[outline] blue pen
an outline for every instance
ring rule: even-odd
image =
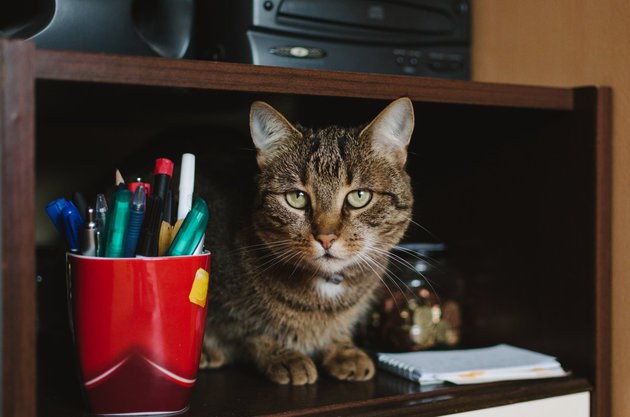
[[[130,211],[130,200],[132,196],[132,191],[120,189],[115,193],[112,211],[108,220],[108,224],[106,236],[105,257],[123,257],[124,253],[124,241],[128,224]]]
[[[126,238],[125,239],[124,257],[134,257],[145,212],[146,202],[146,190],[144,186],[140,185],[136,189],[132,197]]]
[[[80,243],[79,242],[79,238],[80,230],[83,224],[83,219],[75,205],[70,200],[63,210],[61,215],[66,237],[69,247],[72,252],[78,252]]]
[[[51,220],[59,233],[65,238],[65,232],[62,217],[62,213],[64,209],[68,203],[64,198],[59,198],[47,204],[46,211]]]

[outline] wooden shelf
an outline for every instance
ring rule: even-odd
[[[571,110],[573,106],[573,90],[566,88],[537,87],[423,78],[404,76],[386,76],[374,74],[325,71],[257,66],[229,63],[111,55],[37,50],[35,56],[35,72],[37,79],[107,83],[166,87],[280,93],[379,99],[392,99],[406,95],[415,101],[442,103],[476,104],[509,107],[527,107],[543,109]]]
[[[225,63],[41,50],[30,42],[0,40],[0,180],[4,198],[2,203],[3,373],[3,416],[82,415],[77,385],[71,381],[56,383],[52,371],[67,372],[73,360],[68,356],[37,356],[36,344],[45,351],[49,338],[67,343],[65,297],[62,254],[36,245],[35,229],[43,186],[63,172],[74,175],[71,164],[122,164],[123,151],[156,144],[156,137],[178,131],[199,138],[218,123],[235,127],[229,140],[213,131],[212,144],[235,148],[250,142],[243,134],[249,101],[266,98],[306,123],[366,121],[387,100],[409,95],[420,115],[410,150],[409,164],[423,224],[449,243],[457,263],[467,274],[468,295],[465,337],[471,346],[505,342],[552,354],[574,371],[577,378],[461,387],[423,388],[382,372],[371,383],[346,385],[323,378],[314,386],[297,388],[272,386],[250,371],[235,369],[201,374],[189,415],[409,415],[428,416],[592,390],[594,416],[610,417],[610,329],[611,173],[610,90],[606,88],[558,88],[267,67]],[[89,158],[78,151],[93,137],[112,138],[107,147]],[[34,275],[43,274],[43,282],[35,285]]]
[[[295,416],[348,417],[363,416],[431,417],[548,398],[590,391],[591,387],[585,379],[573,378],[510,382],[463,386],[442,385],[422,387],[417,384],[383,372],[378,373],[374,380],[362,383],[343,383],[323,377],[313,386],[280,386],[270,383],[250,369],[229,368],[224,370],[200,372],[194,391],[190,409],[184,415],[191,417],[218,417]],[[40,409],[49,410],[41,415],[62,415],[66,417],[85,416],[85,407],[75,395],[70,400],[62,397],[40,399]]]
[[[269,415],[284,416],[399,416],[429,417],[511,404],[517,402],[528,401],[589,391],[591,386],[583,379],[573,379],[526,381],[468,386],[451,386],[445,385],[423,387],[385,372],[379,372],[373,381],[362,383],[342,383],[322,377],[316,386],[308,387],[280,387],[271,385],[244,370],[231,369],[214,372],[203,372],[194,393],[193,406],[188,414],[192,417],[210,416],[225,417],[236,415],[244,417]],[[231,393],[240,389],[240,393],[235,397]]]

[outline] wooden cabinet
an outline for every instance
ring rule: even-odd
[[[606,417],[610,412],[610,231],[611,189],[610,90],[604,87],[549,88],[379,75],[262,67],[237,64],[38,50],[29,42],[0,40],[0,121],[2,209],[2,397],[4,416],[82,415],[66,318],[63,250],[45,231],[49,227],[42,210],[48,200],[80,188],[110,183],[114,167],[127,164],[150,148],[183,153],[182,143],[233,149],[250,146],[247,136],[247,111],[252,100],[265,99],[293,119],[308,125],[335,123],[354,124],[369,121],[389,100],[408,95],[415,103],[416,125],[408,163],[417,202],[414,217],[423,227],[412,227],[405,239],[422,242],[427,230],[448,244],[450,259],[465,276],[464,344],[471,347],[505,342],[555,355],[575,376],[567,379],[460,387],[421,387],[382,372],[368,384],[344,384],[324,379],[311,387],[292,388],[270,385],[250,371],[236,368],[201,373],[189,415],[441,415],[591,391],[593,415]]]
[[[569,417],[585,417],[590,415],[589,395],[586,393],[578,393],[522,402],[509,405],[464,412],[456,414],[449,414],[448,417],[534,417],[546,416]]]

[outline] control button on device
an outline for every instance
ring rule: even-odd
[[[292,56],[296,57],[301,58],[309,56],[309,51],[306,47],[295,46],[291,48],[290,47],[289,54]]]
[[[298,58],[317,59],[325,57],[326,53],[323,49],[319,48],[311,48],[300,46],[277,46],[269,49],[269,53],[280,56],[287,57]]]

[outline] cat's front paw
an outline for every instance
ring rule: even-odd
[[[199,363],[199,369],[205,370],[210,369],[215,369],[219,368],[225,364],[225,358],[221,352],[216,351],[212,351],[208,353],[202,351]]]
[[[199,369],[216,369],[221,367],[228,362],[228,351],[218,343],[216,339],[206,334],[204,337],[199,365]]]
[[[343,345],[332,348],[323,358],[322,365],[331,376],[339,380],[358,381],[364,381],[369,380],[375,375],[375,367],[371,358],[363,351],[352,345]]]
[[[265,364],[261,367],[265,375],[271,380],[279,384],[285,384],[300,385],[311,384],[316,381],[318,376],[316,366],[310,358],[299,352],[287,350],[274,355],[268,359]]]

